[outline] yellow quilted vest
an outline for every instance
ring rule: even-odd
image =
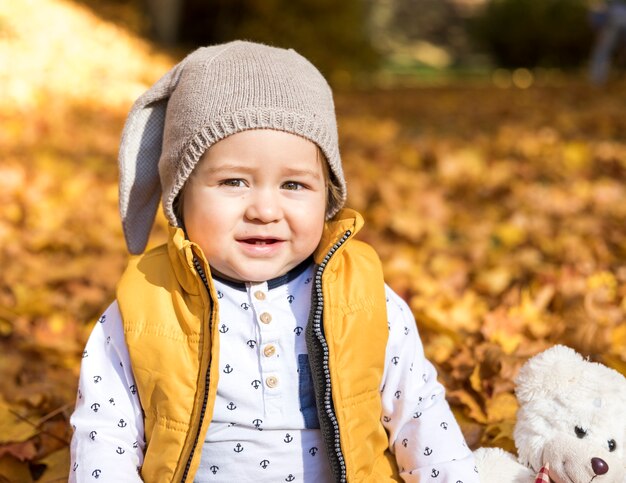
[[[186,240],[181,229],[170,227],[169,243],[132,258],[118,286],[117,295],[137,389],[144,412],[146,447],[142,476],[146,482],[192,481],[199,464],[201,449],[212,416],[218,380],[219,328],[217,297],[209,275],[203,282],[200,272],[209,273],[208,265],[198,246]],[[327,224],[314,258],[318,266],[313,289],[311,315],[306,336],[321,429],[325,437],[332,471],[337,481],[360,482],[376,482],[399,481],[395,460],[388,450],[388,437],[380,421],[382,410],[379,388],[383,373],[386,343],[388,335],[384,286],[381,264],[372,247],[352,239],[363,223],[359,213],[345,209]]]

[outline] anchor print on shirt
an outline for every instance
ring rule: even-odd
[[[423,453],[425,456],[429,456],[432,455],[433,451],[431,448],[427,447],[426,447]]]
[[[116,450],[116,453],[120,455],[124,454],[125,452],[125,451],[122,447],[118,446]]]
[[[296,298],[292,295],[289,295],[287,298],[287,299],[290,305],[291,304],[292,304],[295,299]]]
[[[223,334],[225,334],[230,329],[224,324],[222,324],[219,329],[219,332]]]
[[[127,426],[127,423],[123,420],[125,419],[120,419],[117,425],[118,427],[123,428]]]
[[[213,465],[209,467],[209,469],[212,473],[214,475],[219,471],[219,467],[215,465]]]
[[[302,327],[298,326],[292,331],[298,336],[300,336],[302,333],[304,329]]]
[[[233,451],[237,453],[241,453],[244,449],[244,447],[240,444],[242,443],[237,443],[235,447],[234,446]]]
[[[251,386],[255,389],[258,389],[260,387],[261,383],[261,381],[256,379],[251,382]]]
[[[234,369],[229,365],[231,364],[226,364],[223,370],[223,371],[225,374],[229,374],[233,372]]]
[[[254,349],[257,343],[256,341],[251,339],[246,342],[247,346],[251,348],[252,349]]]
[[[309,454],[311,454],[311,456],[315,456],[318,452],[319,451],[317,447],[311,447],[309,450]]]
[[[99,319],[98,322],[102,324],[103,323],[106,321],[106,315],[102,315]]]
[[[254,419],[252,422],[253,425],[257,430],[262,431],[261,424],[262,426],[263,420],[259,419]]]
[[[102,472],[103,471],[99,469],[95,469],[92,473],[92,476],[97,479],[99,478]]]
[[[291,474],[289,474],[285,479],[285,481],[290,482],[295,480],[295,477]]]
[[[440,473],[439,470],[435,469],[432,469],[431,473],[431,477],[435,478],[439,476]]]
[[[286,443],[289,443],[293,441],[293,437],[288,433],[286,433],[285,438],[282,440]]]
[[[247,311],[248,309],[249,311],[250,305],[244,302],[240,305],[242,309]]]
[[[259,466],[261,466],[261,468],[265,469],[269,466],[270,462],[269,460],[265,459],[259,463]]]
[[[99,408],[100,408],[100,404],[98,403],[93,403],[90,407],[94,412],[98,412]]]
[[[444,421],[445,422],[440,423],[440,427],[445,430],[449,429],[448,428],[448,423]]]
[[[218,299],[222,299],[224,296],[223,292],[222,292],[218,290],[217,293],[217,297]]]
[[[231,411],[237,408],[237,407],[232,401],[228,403],[226,407],[227,407],[227,409],[231,410]]]

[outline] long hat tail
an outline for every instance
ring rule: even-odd
[[[170,70],[134,103],[126,121],[122,135],[119,153],[119,207],[126,244],[130,253],[137,254],[144,252],[153,224],[161,195],[161,187],[158,169],[158,164],[161,154],[166,111],[168,101],[180,78],[186,58]]]

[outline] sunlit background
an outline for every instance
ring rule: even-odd
[[[187,52],[198,46],[241,38],[294,48],[316,63],[335,89],[343,161],[348,180],[350,205],[364,213],[367,224],[361,237],[375,245],[382,259],[388,283],[412,305],[428,356],[437,365],[449,399],[471,447],[498,445],[514,452],[512,432],[517,405],[511,381],[520,365],[530,356],[556,343],[566,344],[626,374],[626,93],[624,27],[614,27],[603,3],[580,0],[282,0],[0,0],[0,482],[62,481],[67,479],[71,414],[84,342],[98,316],[114,297],[114,288],[127,260],[117,209],[117,150],[122,124],[133,101]],[[150,240],[153,246],[164,241],[164,222],[161,216]]]

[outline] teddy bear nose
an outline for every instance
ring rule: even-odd
[[[591,465],[595,475],[602,475],[607,473],[609,469],[608,465],[604,460],[600,458],[595,457],[591,459]]]

